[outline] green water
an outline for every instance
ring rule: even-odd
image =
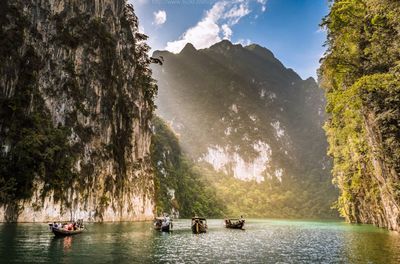
[[[50,233],[46,224],[0,224],[0,263],[158,263],[386,263],[400,263],[400,235],[396,233],[366,225],[350,225],[338,222],[289,221],[279,220],[247,220],[246,230],[231,230],[223,228],[221,220],[209,220],[209,233],[198,235],[193,235],[190,230],[190,220],[179,220],[174,223],[174,232],[169,234],[156,232],[152,228],[152,223],[87,224],[88,232],[71,237],[56,238]]]

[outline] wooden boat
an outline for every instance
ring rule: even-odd
[[[172,219],[167,218],[169,219],[167,220],[166,218],[162,217],[156,217],[154,220],[154,229],[158,231],[164,232],[168,232],[172,231],[173,224],[172,223]]]
[[[193,233],[196,234],[202,233],[206,233],[207,231],[208,226],[207,225],[207,221],[205,218],[199,217],[193,217],[192,219],[191,228]]]
[[[245,220],[243,219],[235,219],[231,218],[233,219],[226,219],[224,220],[225,226],[226,228],[237,229],[243,229],[245,222]]]
[[[54,224],[49,224],[50,229],[54,234],[56,236],[69,236],[82,233],[84,230],[83,220],[79,220],[76,222],[69,222],[61,224],[53,223]]]

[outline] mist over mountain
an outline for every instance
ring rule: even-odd
[[[224,40],[207,49],[197,50],[189,43],[178,55],[165,51],[156,51],[153,56],[164,57],[164,66],[153,66],[153,74],[159,85],[159,95],[156,102],[158,115],[168,121],[179,136],[183,151],[196,162],[210,164],[214,170],[232,178],[244,180],[254,180],[263,185],[273,182],[279,187],[270,187],[270,191],[279,188],[286,191],[291,190],[295,195],[302,191],[305,184],[315,184],[315,189],[323,186],[321,195],[326,196],[322,206],[330,207],[336,193],[330,183],[330,161],[326,155],[327,143],[322,127],[324,120],[323,110],[325,105],[323,92],[312,77],[304,81],[291,69],[287,68],[267,49],[255,44],[247,46],[236,45]],[[314,187],[307,190],[312,193]]]

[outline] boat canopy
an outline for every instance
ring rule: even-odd
[[[206,220],[206,218],[202,217],[193,217],[192,220]]]

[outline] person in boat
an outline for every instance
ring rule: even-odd
[[[154,222],[154,226],[157,228],[160,228],[161,226],[161,222],[157,217]]]
[[[207,226],[204,220],[200,220],[200,224],[205,228],[207,228]]]
[[[168,214],[167,213],[164,217],[164,220],[162,224],[163,227],[166,227],[170,225],[170,218]]]

